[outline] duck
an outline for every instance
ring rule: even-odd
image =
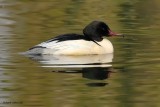
[[[114,51],[114,49],[112,43],[106,38],[105,37],[119,36],[123,34],[120,34],[113,32],[105,22],[101,21],[91,21],[83,30],[83,35],[81,34],[72,33],[64,34],[59,35],[46,41],[34,46],[27,51],[26,50],[26,54],[37,55],[97,55],[113,53]]]

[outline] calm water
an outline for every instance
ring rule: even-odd
[[[63,0],[63,2],[56,0],[30,0],[0,0],[0,107],[82,107],[156,107],[160,107],[160,45],[160,0],[93,0]],[[27,57],[19,54],[20,52],[24,52],[29,48],[41,42],[49,39],[57,35],[65,33],[77,33],[81,34],[84,26],[93,20],[101,20],[107,22],[112,30],[126,34],[125,38],[118,37],[110,38],[114,46],[115,50],[114,54],[106,55],[81,56],[77,57],[43,56],[31,56]]]

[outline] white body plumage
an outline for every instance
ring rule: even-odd
[[[42,43],[35,46],[35,49],[34,47],[26,52],[28,54],[45,54],[62,55],[85,55],[98,54],[102,54],[113,53],[113,47],[111,42],[107,39],[103,39],[102,41],[98,42],[89,41],[81,39],[77,40],[68,40],[60,42],[57,41],[57,40],[49,42],[42,42]]]

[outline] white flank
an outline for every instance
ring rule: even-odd
[[[39,44],[35,46],[47,47],[45,48],[34,48],[26,52],[28,54],[46,54],[63,55],[85,55],[98,54],[102,54],[113,53],[113,48],[112,44],[109,40],[105,39],[104,39],[100,42],[96,42],[99,44],[96,44],[96,43],[92,41],[80,40],[71,40],[58,42],[56,41],[48,42],[44,42],[40,44]]]

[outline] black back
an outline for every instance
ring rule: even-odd
[[[91,40],[83,35],[75,34],[71,33],[73,34],[65,34],[57,36],[54,38],[47,41],[46,40],[47,44],[49,42],[55,41],[60,42],[68,40],[80,40],[81,39],[89,41]]]

